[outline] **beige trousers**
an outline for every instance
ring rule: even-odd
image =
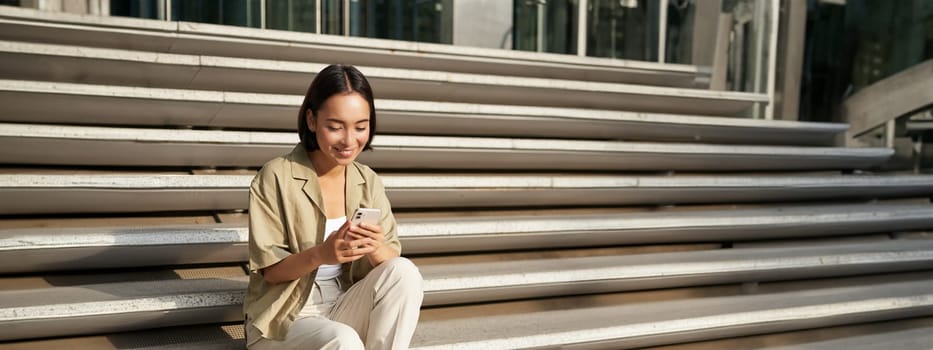
[[[409,259],[399,257],[384,262],[375,268],[363,279],[342,293],[335,280],[316,282],[308,301],[312,305],[306,305],[290,328],[284,342],[262,338],[258,330],[251,326],[247,326],[247,339],[249,350],[286,349],[407,349],[416,327],[423,297],[422,277],[416,266]]]

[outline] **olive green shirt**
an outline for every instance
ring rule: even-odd
[[[253,180],[250,189],[249,224],[249,286],[244,302],[247,326],[254,326],[268,339],[283,340],[296,316],[307,300],[317,271],[292,281],[276,284],[265,282],[260,270],[275,264],[288,256],[310,248],[323,242],[326,219],[322,195],[317,176],[307,153],[299,143],[290,153],[267,162]],[[397,237],[396,223],[382,182],[375,172],[365,165],[356,162],[346,167],[346,217],[350,216],[355,209],[360,207],[381,209],[380,224],[385,234],[387,244],[400,253],[402,249]],[[351,263],[342,264],[342,273],[339,279],[347,286],[363,278],[373,267],[366,257]]]

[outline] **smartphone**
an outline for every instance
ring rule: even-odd
[[[369,225],[377,225],[381,216],[381,210],[377,208],[357,208],[353,214],[350,220],[352,225],[358,225],[361,223],[365,223]]]

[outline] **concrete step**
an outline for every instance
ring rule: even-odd
[[[471,216],[457,215],[423,218],[400,214],[398,232],[406,254],[417,254],[582,247],[701,242],[740,242],[784,238],[834,237],[831,245],[854,243],[839,240],[839,236],[881,233],[876,242],[887,243],[887,233],[933,229],[933,207],[896,205],[820,205],[732,210],[701,210],[646,212],[607,212],[596,214],[507,215],[475,213]],[[246,262],[247,226],[238,224],[181,225],[154,225],[128,226],[33,228],[0,229],[0,273],[13,273],[168,265]]]
[[[744,350],[779,350],[802,349],[825,350],[841,349],[858,350],[893,349],[904,350],[928,350],[933,338],[933,317],[873,323],[866,325],[853,325],[746,337],[728,340],[646,348],[646,350],[702,350],[721,349]],[[244,333],[241,324],[225,325],[188,326],[94,336],[30,341],[0,344],[0,350],[40,350],[56,348],[107,350],[136,349],[192,349],[205,350],[242,349],[245,345]]]
[[[893,241],[888,243],[790,249],[756,249],[696,251],[642,255],[584,257],[422,266],[425,279],[425,306],[467,302],[499,300],[586,293],[600,293],[668,287],[751,282],[918,270],[928,268],[933,260],[933,241]],[[240,306],[246,285],[245,277],[230,276],[221,278],[167,279],[87,284],[61,285],[43,288],[20,288],[0,291],[0,298],[11,301],[0,309],[0,339],[7,340],[129,330],[214,322],[229,322],[241,319]],[[904,286],[885,286],[884,291],[913,292],[908,295],[884,296],[913,311],[918,307],[933,312],[933,295],[929,295],[930,279]],[[721,309],[704,307],[694,299],[691,309],[701,308],[704,318],[715,318]],[[438,322],[419,329],[420,334],[450,334],[450,330],[444,331],[433,330],[447,322]],[[470,332],[476,341],[490,335],[488,330]],[[819,303],[812,305],[842,303],[829,294]],[[592,321],[619,324],[619,319],[597,317]],[[500,328],[507,325],[495,317],[483,317],[485,321],[497,323]],[[907,310],[891,305],[882,305],[896,310],[899,317]],[[16,280],[6,281],[7,285],[29,285]],[[539,314],[543,318],[558,321],[561,317]],[[445,338],[447,345],[465,340]],[[580,309],[573,313],[585,314],[594,310]],[[518,330],[516,325],[526,322],[518,322],[504,329]],[[477,322],[461,320],[460,327]],[[868,304],[878,307],[882,300],[875,300]],[[599,334],[599,327],[585,327]],[[824,305],[818,308],[834,308]]]
[[[412,349],[462,349],[471,348],[500,349],[535,348],[600,348],[627,349],[703,340],[781,332],[933,315],[933,279],[875,285],[814,289],[784,292],[699,298],[697,294],[686,300],[635,302],[629,293],[566,298],[559,300],[481,305],[423,313],[412,345]]]
[[[697,203],[733,203],[907,197],[928,197],[933,191],[933,176],[921,175],[876,176],[870,175],[816,176],[792,175],[715,175],[637,176],[561,174],[405,174],[383,173],[382,178],[394,208],[545,207],[564,206],[663,205]],[[19,174],[0,174],[0,193],[5,198],[17,198],[17,201],[0,201],[0,213],[8,215],[20,214],[113,213],[172,211],[206,211],[247,209],[248,205],[248,187],[253,175],[63,174]],[[93,198],[93,205],[88,205],[89,198]]]
[[[482,48],[365,38],[323,35],[184,22],[175,22],[104,16],[87,16],[4,7],[0,11],[0,38],[5,40],[80,45],[85,46],[176,53],[300,61],[343,62],[357,65],[533,77],[685,87],[703,87],[709,84],[710,69],[706,67],[544,53]]]
[[[304,93],[314,77],[327,64],[302,61],[267,60],[216,56],[179,54],[7,41],[0,41],[0,75],[12,79],[173,88],[234,91],[254,93]],[[634,111],[736,116],[748,110],[756,103],[768,103],[766,94],[582,81],[440,71],[359,66],[379,98],[499,104],[606,109]]]
[[[803,147],[791,146],[703,145],[680,143],[654,143],[511,138],[481,138],[393,135],[378,135],[371,143],[376,152],[365,152],[358,157],[361,162],[378,169],[461,169],[534,170],[693,171],[763,171],[863,169],[880,165],[894,153],[886,148]],[[118,166],[259,167],[267,161],[290,151],[299,140],[294,132],[276,132],[155,129],[0,123],[0,163],[19,164]]]
[[[858,350],[892,349],[907,350],[928,350],[933,342],[933,317],[919,318],[867,324],[835,327],[754,336],[731,339],[647,348],[644,350],[700,350],[721,349],[744,350],[787,350],[796,349],[829,350],[837,349]]]
[[[156,279],[76,285],[63,285],[40,288],[10,289],[0,291],[0,299],[5,300],[0,312],[0,340],[24,339],[53,336],[87,334],[133,330],[175,325],[242,321],[242,300],[246,284],[245,277],[236,277],[222,271],[223,277],[203,277],[190,279],[178,278],[173,272]],[[141,270],[132,275],[143,275]]]
[[[375,103],[378,113],[379,133],[393,134],[540,137],[586,139],[610,139],[742,144],[833,145],[835,136],[847,129],[845,124],[712,117],[568,108],[479,104],[377,99]],[[154,126],[186,126],[220,128],[242,128],[295,130],[296,117],[301,101],[300,96],[118,86],[18,80],[0,80],[0,120],[30,123],[99,124]]]
[[[222,350],[245,349],[245,335],[242,322],[235,323],[210,325],[189,325],[109,334],[35,340],[0,343],[0,350],[36,350],[57,349],[86,350],[157,349],[164,350],[173,349]]]
[[[0,229],[0,261],[9,263],[9,269],[0,269],[4,273],[34,273],[40,271],[71,270],[82,270],[102,268],[130,268],[148,266],[204,264],[211,263],[239,263],[247,260],[248,228],[239,226],[202,225],[198,226],[113,227],[49,229]]]
[[[664,253],[527,260],[519,261],[468,263],[453,262],[419,267],[425,279],[425,306],[496,301],[502,300],[536,298],[587,293],[591,294],[679,287],[736,283],[747,283],[907,271],[928,270],[933,264],[933,241],[892,241],[883,243],[840,245],[829,247],[797,248],[727,249]]]
[[[692,208],[681,211],[610,213],[568,215],[486,215],[427,218],[405,218],[400,222],[399,233],[407,250],[414,253],[441,253],[471,251],[542,249],[566,247],[590,247],[668,243],[712,242],[738,242],[785,238],[823,237],[920,230],[933,225],[931,206],[821,205],[807,206],[779,206],[754,209],[712,209]]]

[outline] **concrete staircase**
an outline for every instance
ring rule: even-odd
[[[412,347],[419,349],[500,348],[659,348],[663,349],[928,348],[933,332],[933,242],[926,230],[933,228],[933,176],[871,173],[892,155],[891,149],[833,147],[846,125],[754,120],[733,117],[767,99],[764,95],[705,90],[708,72],[697,67],[270,31],[212,25],[48,13],[0,6],[0,342],[0,349],[94,348],[225,349],[243,347],[241,304],[245,287],[247,185],[259,165],[294,146],[296,109],[315,72],[331,61],[356,64],[370,77],[376,91],[380,134],[362,160],[380,172],[397,215],[404,252],[419,266],[426,280],[425,305]]]

